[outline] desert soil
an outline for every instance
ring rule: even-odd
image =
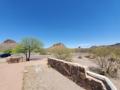
[[[42,65],[27,67],[26,69],[26,73],[24,75],[24,85],[23,90],[84,90],[84,89],[80,87],[76,84],[67,78],[65,77],[55,70],[49,67],[45,64],[43,65],[42,63]]]
[[[46,59],[46,57],[48,57],[48,56],[45,56],[43,55],[44,56],[34,55],[32,59],[34,60],[30,62],[17,63],[17,64],[8,64],[5,62],[6,61],[6,59],[0,59],[0,90],[22,90],[23,86],[22,85],[23,84],[23,73],[24,73],[24,67],[31,66],[35,67],[35,66],[38,66],[39,67],[39,70],[37,70],[37,71],[40,71],[37,74],[34,74],[38,76],[39,75],[40,77],[37,77],[37,78],[40,78],[40,81],[37,82],[44,82],[45,83],[40,85],[40,86],[37,87],[40,88],[40,86],[44,89],[40,89],[40,90],[47,90],[47,89],[44,88],[46,87],[46,82],[49,82],[47,84],[49,88],[48,90],[52,89],[51,90],[54,90],[55,87],[55,90],[58,90],[56,88],[59,87],[59,88],[62,88],[60,90],[64,90],[63,88],[65,88],[65,90],[68,90],[66,89],[67,87],[69,90],[72,90],[73,87],[76,87],[76,89],[73,89],[73,90],[77,90],[78,86],[76,86],[77,85],[70,81],[68,79],[61,75],[61,74],[58,73],[57,71],[54,70],[56,70],[46,67],[46,64],[45,64],[46,62],[43,62],[44,60],[43,59]],[[90,60],[91,59],[85,58],[86,55],[85,53],[76,54],[74,55],[73,60],[74,63],[78,63],[82,65],[87,66],[87,67],[98,67],[98,65],[93,60]],[[110,80],[115,84],[115,86],[118,88],[118,90],[120,90],[120,78],[117,78],[118,79],[110,78]],[[32,73],[33,71],[36,71],[35,69],[31,68],[28,69],[28,71],[29,71],[29,69],[30,69],[30,72],[28,72],[28,73]],[[28,87],[28,85],[25,84],[25,82],[27,82],[28,80],[24,81],[25,86]],[[31,77],[32,75],[29,76],[27,73],[24,75],[27,76],[28,75],[28,77]],[[78,56],[82,56],[82,59],[79,59]],[[44,64],[45,65],[45,68],[44,69],[42,64]],[[36,82],[34,85],[38,85],[38,83]],[[32,83],[33,79],[31,78],[31,80],[30,80]],[[50,86],[49,85],[51,85],[53,88],[50,88]],[[38,65],[40,65],[41,67],[39,67]],[[48,76],[48,73],[49,73],[49,76]],[[67,83],[64,82],[67,81]],[[83,90],[83,89],[80,89],[80,90]],[[71,89],[68,88],[70,87]],[[40,78],[41,76],[42,78]],[[59,77],[58,79],[57,77]],[[46,78],[46,80],[44,78]],[[56,81],[54,81],[56,79]],[[67,83],[69,83],[68,85]],[[37,79],[35,80],[36,81]],[[53,83],[50,83],[53,82]],[[57,87],[54,86],[57,86]],[[36,89],[39,90],[39,89]],[[41,73],[43,73],[41,74]],[[66,80],[64,81],[64,80]],[[61,83],[61,82],[63,82]],[[53,84],[51,85],[51,84]],[[70,84],[70,86],[69,85]],[[79,87],[79,88],[81,88]],[[25,89],[27,89],[25,88]],[[29,90],[31,90],[29,89]],[[34,61],[35,60],[35,61]],[[42,65],[42,66],[41,65]],[[32,69],[32,70],[31,70]],[[120,73],[120,72],[119,72]],[[33,75],[34,76],[34,75]],[[120,75],[119,76],[120,76]],[[25,78],[26,79],[26,78]],[[34,78],[35,79],[35,78]],[[43,80],[43,81],[42,80]],[[44,80],[45,80],[45,81]],[[37,84],[36,84],[37,83]],[[54,84],[55,84],[55,85]],[[32,86],[32,85],[31,85]],[[53,85],[53,86],[52,85]],[[64,86],[64,87],[63,87]],[[59,89],[58,89],[59,90]]]
[[[93,67],[98,68],[99,67],[95,62],[95,61],[91,59],[85,58],[85,56],[89,54],[86,53],[77,53],[79,54],[75,54],[73,58],[73,62],[75,63],[79,63],[81,65],[85,66],[89,68],[89,67]],[[118,78],[112,78],[108,77],[113,83],[117,88],[119,90],[120,90],[120,69],[118,73]],[[83,58],[80,59],[77,57],[81,56]]]
[[[6,62],[0,64],[0,90],[24,90],[22,89],[27,90],[84,90],[84,89],[80,87],[73,82],[68,79],[59,73],[55,70],[51,68],[48,68],[47,65],[47,59],[43,59],[41,60],[26,62],[11,64],[4,63]],[[36,67],[33,69],[31,68],[26,71],[25,68],[27,67]],[[34,72],[36,73],[33,73]]]

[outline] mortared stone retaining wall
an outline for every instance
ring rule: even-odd
[[[76,63],[73,63],[62,60],[52,58],[48,58],[48,65],[49,65],[53,68],[55,69],[68,78],[73,81],[80,86],[86,89],[87,90],[117,90],[115,86],[113,84],[107,77],[91,72],[85,69],[87,68]]]

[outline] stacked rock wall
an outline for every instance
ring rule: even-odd
[[[108,85],[104,78],[101,79],[101,76],[99,80],[99,74],[98,77],[95,73],[95,76],[92,72],[92,74],[89,72],[87,72],[86,67],[82,66],[81,66],[78,64],[65,61],[52,58],[48,58],[48,65],[50,65],[50,66],[58,71],[65,76],[69,78],[69,79],[73,81],[80,86],[86,89],[87,90],[118,90],[114,88],[115,89],[110,88],[109,83]]]

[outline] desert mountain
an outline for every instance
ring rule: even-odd
[[[16,41],[9,39],[6,40],[2,43],[0,45],[0,50],[6,50],[15,48],[17,45]]]
[[[58,48],[66,48],[66,46],[62,43],[55,43],[57,44],[53,44],[49,49]]]
[[[120,48],[120,43],[117,43],[112,45],[108,45],[96,46],[92,46],[91,48],[104,47],[113,47]]]
[[[117,44],[109,45],[111,47],[120,47],[120,43],[115,43]]]
[[[61,47],[65,48],[66,46],[62,43],[57,43],[52,46],[53,47]]]

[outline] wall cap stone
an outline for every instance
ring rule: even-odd
[[[84,68],[85,72],[85,77],[88,79],[90,79],[100,83],[103,87],[103,90],[117,90],[117,89],[114,84],[110,81],[110,79],[105,76],[92,72],[88,70],[88,67],[81,65],[77,63],[70,62],[58,59],[49,57],[48,60],[57,61],[67,64],[74,66],[75,66],[79,67]]]

